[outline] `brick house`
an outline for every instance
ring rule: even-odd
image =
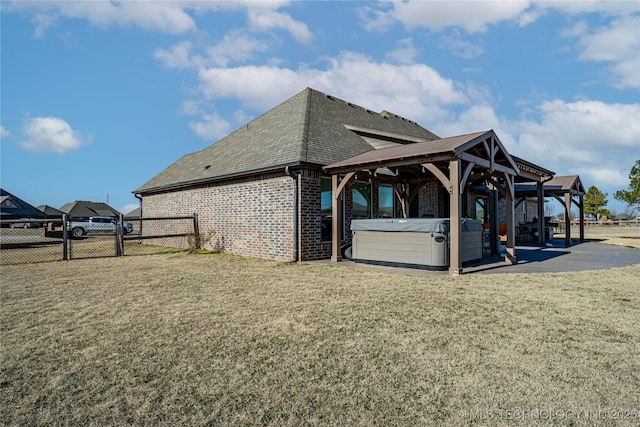
[[[241,255],[283,260],[311,260],[328,258],[331,252],[327,217],[330,213],[330,178],[323,174],[321,167],[372,149],[394,144],[392,136],[386,141],[367,137],[366,129],[374,129],[417,139],[438,139],[436,135],[414,122],[385,111],[378,113],[308,88],[203,150],[185,155],[135,191],[141,198],[142,216],[165,216],[198,213],[200,231],[205,239],[203,246]],[[392,187],[370,184],[368,180],[356,180],[351,191],[345,192],[345,213],[347,218],[371,216],[393,215]],[[379,193],[385,198],[386,205],[380,206]]]
[[[133,192],[141,201],[142,217],[149,217],[197,214],[204,247],[240,255],[280,260],[309,260],[326,259],[332,256],[332,179],[322,168],[373,150],[383,150],[399,146],[441,139],[415,122],[386,111],[375,112],[312,89],[307,88],[203,150],[183,156]],[[354,218],[409,217],[449,217],[449,192],[433,175],[405,179],[402,185],[412,185],[411,198],[402,199],[399,184],[393,180],[399,172],[382,167],[356,173],[341,193],[342,223],[339,232],[341,242],[349,242],[349,223]],[[522,161],[516,163],[504,149],[493,132],[477,134],[488,135],[495,143],[493,155],[498,155],[512,175],[518,175],[518,164],[524,164],[532,171],[526,178],[539,182],[551,172]],[[462,196],[462,216],[476,218],[486,195],[469,187]]]

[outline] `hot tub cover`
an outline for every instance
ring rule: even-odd
[[[400,232],[420,232],[429,233],[433,232],[442,233],[449,233],[449,219],[431,218],[416,218],[402,219],[395,218],[391,219],[376,219],[354,220],[351,223],[351,231],[377,231]]]
[[[375,219],[353,220],[351,226],[351,231],[373,231],[396,232],[448,233],[450,229],[449,224],[449,218],[410,218],[406,219],[394,218],[386,218],[382,219]],[[464,218],[461,223],[461,231],[481,230],[482,226],[481,222],[477,220]]]

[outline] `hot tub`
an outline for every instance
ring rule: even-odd
[[[449,265],[449,218],[411,218],[407,219],[379,219],[355,220],[351,221],[352,241],[352,258],[358,262],[415,267],[438,270],[446,270]],[[461,226],[461,241],[462,263],[482,258],[482,225],[479,220],[463,219]]]

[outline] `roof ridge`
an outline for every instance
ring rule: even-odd
[[[301,151],[300,156],[305,162],[308,161],[309,130],[310,128],[311,103],[311,99],[313,95],[314,91],[312,88],[308,87],[306,89],[305,110],[303,122],[302,138]]]

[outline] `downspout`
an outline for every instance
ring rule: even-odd
[[[142,196],[138,193],[134,193],[134,197],[138,199],[140,203],[140,215],[142,218]]]
[[[285,166],[285,173],[289,176],[294,179],[294,202],[293,233],[293,262],[297,262],[299,259],[299,246],[298,242],[299,226],[298,216],[299,210],[299,204],[298,189],[299,185],[298,180],[299,174],[291,173],[289,166]]]

